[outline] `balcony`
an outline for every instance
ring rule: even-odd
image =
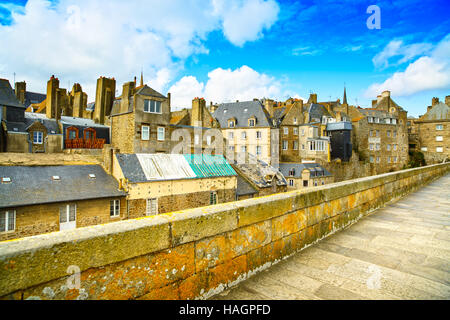
[[[65,142],[65,149],[82,149],[80,148],[89,149],[102,149],[106,141],[105,139],[99,139],[95,138],[91,139],[77,138],[75,139],[66,139]]]

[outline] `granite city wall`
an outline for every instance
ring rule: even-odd
[[[0,298],[5,299],[184,299],[207,298],[291,255],[319,240],[355,222],[372,211],[415,190],[450,171],[450,163],[441,164],[389,173],[279,194],[135,219],[18,239],[0,243]],[[79,276],[70,273],[79,270]]]

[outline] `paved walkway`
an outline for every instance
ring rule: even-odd
[[[378,210],[350,227],[331,236],[239,284],[235,287],[211,298],[220,299],[252,300],[257,299],[352,299],[450,299],[450,173],[425,187],[393,204]]]

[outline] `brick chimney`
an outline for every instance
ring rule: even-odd
[[[47,83],[46,109],[46,117],[50,119],[55,119],[59,120],[60,115],[60,111],[58,105],[58,97],[59,81],[53,74],[50,79]]]
[[[203,121],[204,115],[204,108],[206,108],[206,103],[205,99],[201,98],[194,98],[192,101],[191,120],[191,126],[201,126]]]
[[[17,98],[22,104],[25,103],[25,99],[26,85],[25,81],[21,82],[16,82],[15,85],[15,94]]]

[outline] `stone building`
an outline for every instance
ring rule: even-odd
[[[445,103],[439,100],[439,98],[433,98],[431,106],[427,107],[427,112],[417,120],[414,120],[414,124],[420,150],[424,155],[426,163],[429,164],[450,160],[450,96],[446,96]]]
[[[323,167],[317,163],[280,163],[280,170],[288,182],[287,186],[288,190],[295,190],[304,188],[308,187],[319,186],[334,182],[332,174]]]
[[[129,217],[134,218],[192,208],[233,201],[236,199],[237,180],[235,171],[222,156],[179,154],[116,154],[113,161],[112,173],[127,193],[128,209]]]
[[[270,114],[259,100],[219,104],[212,116],[219,122],[223,137],[227,140],[228,148],[227,152],[235,154],[234,159],[241,163],[240,159],[244,159],[246,154],[252,154],[258,159],[270,164],[278,163],[279,157],[279,129],[273,123]]]
[[[118,190],[118,183],[98,165],[73,165],[69,166],[0,166],[0,241],[65,230],[128,219],[125,192]]]
[[[313,124],[304,124],[299,127],[299,154],[301,159],[306,160],[312,160],[321,159],[325,161],[330,161],[330,137],[321,135],[321,123],[315,123]]]
[[[349,106],[349,114],[352,118],[354,150],[357,150],[360,160],[370,163],[377,169],[376,172],[381,173],[400,169],[406,165],[408,161],[408,144],[407,121],[407,112],[393,101],[389,91],[384,91],[377,99],[372,101],[372,108],[364,108]]]

